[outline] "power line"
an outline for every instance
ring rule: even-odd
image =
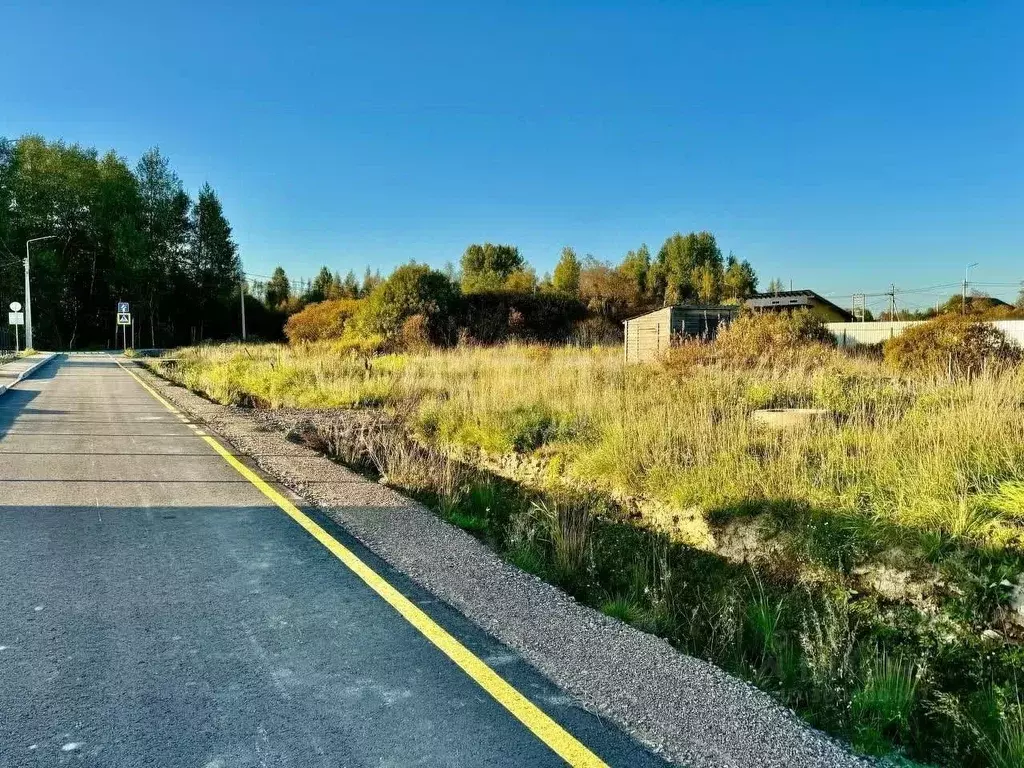
[[[952,283],[948,283],[938,284],[921,288],[905,289],[897,289],[897,293],[907,294],[908,293],[926,293],[940,289],[959,286],[959,282],[954,282]]]
[[[883,298],[890,297],[895,289],[896,295],[918,293],[926,293],[937,289],[958,287],[962,284],[959,282],[951,282],[916,288],[898,288],[886,290],[870,292],[857,292],[866,297]],[[824,297],[840,297],[852,295],[843,291],[834,291],[826,293],[820,294]]]

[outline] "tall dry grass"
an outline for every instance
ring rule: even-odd
[[[879,362],[834,355],[818,370],[688,368],[624,366],[619,350],[510,346],[430,351],[422,354],[360,358],[337,351],[330,343],[294,346],[204,347],[182,351],[175,376],[222,402],[254,401],[272,406],[319,407],[385,406],[403,414],[425,440],[458,449],[482,449],[491,453],[530,452],[551,461],[569,477],[613,492],[650,497],[679,510],[694,508],[719,519],[757,512],[760,505],[796,504],[893,526],[1002,546],[1016,542],[1024,512],[1020,490],[1024,481],[1024,374],[1020,370],[963,381],[912,378],[888,373]],[[815,405],[835,415],[811,428],[782,432],[767,430],[749,418],[755,408]]]

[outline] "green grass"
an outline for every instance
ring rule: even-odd
[[[624,367],[620,350],[512,346],[361,358],[320,343],[307,346],[207,347],[184,350],[163,373],[221,402],[297,407],[384,408],[415,438],[382,430],[357,451],[334,449],[352,465],[370,467],[387,482],[429,502],[443,518],[475,534],[520,568],[557,583],[583,602],[747,678],[821,727],[874,754],[903,755],[934,764],[977,766],[1020,764],[1021,702],[1005,693],[1024,664],[1024,653],[1001,621],[1012,584],[1024,569],[1024,372],[1017,370],[956,381],[895,376],[875,361],[819,352],[814,365],[734,370],[703,366]],[[782,406],[824,406],[836,415],[813,430],[767,432],[749,419],[753,408]],[[981,717],[975,704],[992,685],[1002,692]],[[998,630],[1007,641],[993,643],[981,637],[983,629]]]
[[[546,572],[544,555],[538,548],[528,543],[516,543],[510,549],[506,551],[505,556],[507,560],[525,572],[542,577]]]
[[[999,718],[993,734],[985,740],[985,750],[988,757],[995,768],[1018,768],[1024,764],[1024,704],[1018,694],[1016,700],[1008,710],[1006,714]]]
[[[762,582],[755,575],[751,589],[751,594],[748,604],[747,619],[754,636],[754,647],[760,647],[761,658],[768,658],[776,651],[779,643],[779,629],[785,602],[783,598],[775,599],[767,595]]]
[[[620,596],[611,599],[603,603],[600,607],[601,612],[611,617],[629,624],[634,624],[639,620],[642,614],[643,610],[642,606],[632,599],[624,596]]]
[[[583,590],[591,555],[592,512],[587,499],[563,498],[551,501],[539,500],[533,503],[536,518],[542,521],[545,536],[550,544],[552,570],[554,581],[574,594]]]
[[[899,657],[893,657],[883,652],[866,661],[861,685],[852,696],[851,713],[856,726],[855,732],[860,746],[866,751],[884,754],[888,749],[890,738],[904,735],[908,729],[910,719],[916,700],[920,677],[919,670],[911,663]]]
[[[488,526],[486,518],[470,513],[455,511],[447,516],[445,519],[452,524],[469,532],[481,533],[487,530]]]

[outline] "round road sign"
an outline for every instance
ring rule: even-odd
[[[10,311],[17,312],[21,310],[22,306],[19,302],[13,300],[10,304]]]

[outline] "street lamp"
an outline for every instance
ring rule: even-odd
[[[962,314],[966,314],[966,304],[969,275],[969,270],[973,267],[978,266],[979,262],[972,262],[974,263],[967,264],[965,268],[965,279],[963,284],[962,301]]]
[[[49,235],[30,239],[26,241],[26,255],[24,264],[25,272],[25,326],[26,330],[25,341],[26,350],[33,348],[32,311],[30,288],[30,268],[29,255],[31,243],[51,239],[56,239],[57,235]]]

